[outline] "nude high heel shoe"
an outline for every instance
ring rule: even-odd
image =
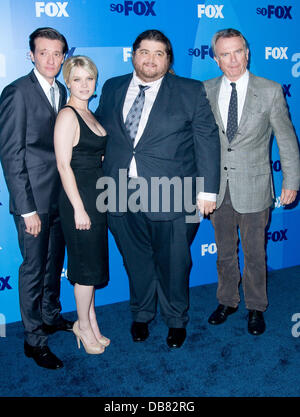
[[[108,347],[110,344],[110,339],[109,339],[106,337],[102,335],[101,334],[100,338],[97,338],[98,342],[105,347]]]
[[[79,350],[80,348],[80,342],[82,343],[87,354],[102,354],[105,350],[104,346],[103,345],[99,343],[95,344],[87,344],[83,339],[80,332],[78,324],[78,321],[76,321],[73,326],[73,332],[75,335],[77,340],[78,348]]]

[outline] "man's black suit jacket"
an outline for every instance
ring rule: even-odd
[[[55,113],[50,103],[40,85],[33,71],[29,74],[14,81],[3,90],[0,100],[0,158],[10,197],[10,212],[19,215],[36,211],[40,213],[50,213],[57,210],[58,195],[61,184],[56,165],[53,136],[55,121]],[[66,103],[66,91],[63,85],[57,81],[60,92],[60,98],[59,109]]]
[[[118,183],[119,169],[128,169],[133,156],[135,156],[138,175],[146,179],[149,185],[152,177],[182,178],[187,177],[204,177],[204,192],[218,193],[219,187],[220,144],[218,130],[202,83],[195,80],[180,77],[167,73],[164,77],[151,111],[144,131],[135,149],[126,129],[123,119],[123,107],[127,91],[132,78],[132,73],[107,80],[103,87],[99,106],[96,112],[96,116],[109,134],[104,163],[104,172]],[[145,214],[153,220],[170,220],[182,215],[184,211],[177,213],[171,203],[170,213],[166,213],[160,209],[158,213],[149,212]]]

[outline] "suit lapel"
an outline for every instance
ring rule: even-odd
[[[241,132],[243,129],[244,125],[248,122],[249,118],[249,114],[255,113],[258,109],[259,105],[258,104],[258,94],[255,88],[254,89],[255,77],[253,74],[249,73],[249,79],[247,89],[244,106],[243,109],[241,119],[238,127],[238,131]]]
[[[172,101],[171,96],[173,89],[171,85],[171,81],[168,76],[168,74],[166,74],[162,81],[155,100],[151,109],[144,131],[137,145],[138,146],[142,144],[147,138],[151,138],[155,129],[157,129],[160,125],[160,119],[162,114],[168,114],[168,107]]]
[[[35,90],[38,94],[53,116],[55,117],[55,113],[53,108],[48,99],[36,77],[33,70],[32,70],[30,74],[29,73],[30,78],[33,83]],[[60,101],[61,99],[61,91],[60,93]]]
[[[58,111],[60,111],[60,110],[65,104],[65,91],[63,86],[57,81],[56,81],[59,88],[59,98]]]
[[[244,127],[247,123],[249,119],[249,114],[255,113],[258,108],[258,95],[256,90],[254,86],[255,82],[255,76],[249,72],[249,78],[245,100],[244,106],[239,124],[237,133],[231,142],[234,143],[239,140]],[[222,80],[222,76],[216,80],[215,89],[210,99],[211,106],[216,119],[216,123],[225,131],[222,119],[219,108],[218,101],[221,85]]]
[[[219,108],[219,104],[218,103],[221,85],[222,80],[222,76],[218,78],[217,77],[215,85],[212,90],[212,92],[210,96],[210,103],[212,111],[215,117],[216,122],[221,129],[225,131],[223,122]]]
[[[117,113],[118,120],[117,121],[121,127],[121,129],[131,145],[132,145],[132,140],[129,135],[125,126],[124,120],[123,117],[123,109],[126,96],[130,83],[132,79],[132,74],[131,74],[120,87],[115,90],[115,98],[114,102],[119,103],[116,114]]]
[[[167,108],[170,98],[170,94],[172,89],[169,85],[170,81],[166,75],[162,81],[162,82],[151,110],[143,133],[136,146],[137,147],[141,145],[146,139],[152,136],[153,129],[157,128],[159,125],[160,115],[164,112],[164,108],[167,112]],[[132,141],[127,131],[123,118],[123,109],[126,96],[130,83],[132,79],[132,73],[125,82],[120,87],[115,90],[115,102],[119,103],[119,107],[117,111],[118,115],[118,121],[122,129],[130,144],[132,145]],[[148,134],[151,132],[151,135]]]
[[[168,110],[169,105],[172,99],[171,95],[174,91],[171,84],[171,80],[168,76],[168,74],[166,74],[162,81],[162,82],[151,110],[143,133],[136,146],[137,147],[141,146],[146,139],[153,137],[153,131],[160,127],[160,122],[161,114],[165,114]],[[130,144],[132,145],[132,141],[126,129],[125,124],[123,118],[123,108],[128,88],[132,79],[132,73],[125,82],[120,87],[115,90],[115,103],[119,103],[119,107],[117,110],[118,117],[118,121],[122,129]]]

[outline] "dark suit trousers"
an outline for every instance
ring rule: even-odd
[[[151,221],[143,212],[133,213],[129,211],[121,216],[108,215],[108,221],[109,227],[115,238],[118,247],[123,257],[124,264],[129,278],[130,294],[130,304],[134,322],[148,322],[154,318],[158,300],[161,314],[168,327],[180,328],[185,327],[188,321],[189,293],[189,275],[192,264],[190,250],[190,246],[198,228],[198,224],[186,224],[184,216],[171,221]]]
[[[238,229],[239,227],[244,257],[244,268],[242,280],[246,309],[253,310],[265,311],[268,303],[266,288],[266,264],[265,241],[265,230],[268,222],[269,214],[269,208],[258,213],[241,214],[235,211],[232,206],[228,184],[222,205],[211,216],[211,220],[214,227],[218,256],[217,260],[218,282],[217,296],[219,303],[227,306],[236,307],[240,301],[239,291],[240,275],[238,255]]]
[[[14,216],[15,221],[18,233],[19,245],[23,259],[22,263],[19,270],[19,294],[21,315],[25,330],[25,339],[31,346],[43,346],[47,344],[47,336],[43,331],[42,326],[43,322],[50,325],[55,323],[59,317],[61,309],[60,300],[60,281],[64,258],[64,240],[58,215],[39,214],[41,222],[41,232],[36,238],[25,231],[25,223],[23,217],[19,216]]]

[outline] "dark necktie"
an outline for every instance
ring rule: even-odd
[[[236,83],[232,82],[231,84],[232,88],[228,112],[227,127],[227,131],[226,131],[229,142],[231,142],[235,135],[237,131],[238,127],[238,103],[237,96]]]
[[[55,96],[54,87],[51,87],[50,90],[51,103],[54,111],[55,113],[56,115],[57,113],[55,101]]]
[[[137,133],[140,120],[144,104],[145,98],[145,90],[151,87],[147,86],[139,85],[140,91],[133,103],[126,118],[125,125],[130,137],[131,137],[132,141],[134,141]]]

